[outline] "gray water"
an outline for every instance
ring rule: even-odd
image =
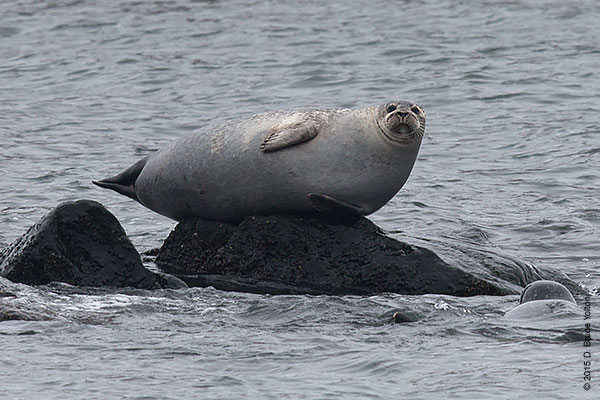
[[[399,98],[417,101],[428,113],[428,134],[408,183],[388,205],[369,218],[402,240],[428,245],[452,263],[452,244],[479,246],[546,267],[559,268],[592,293],[592,335],[597,337],[600,322],[596,288],[600,285],[600,96],[600,5],[595,1],[339,1],[318,2],[166,1],[25,1],[0,1],[0,246],[9,244],[60,202],[85,198],[98,200],[118,217],[140,252],[159,246],[175,223],[121,196],[93,187],[90,180],[109,176],[195,128],[265,111],[299,107],[360,107]],[[583,296],[577,297],[579,308],[532,320],[508,320],[502,315],[518,303],[518,296],[458,298],[447,296],[269,296],[222,292],[211,288],[170,291],[99,290],[77,289],[57,284],[37,289],[0,280],[0,288],[18,296],[0,298],[0,310],[29,320],[0,322],[0,397],[10,399],[105,399],[270,398],[553,399],[598,398],[600,391],[600,353],[584,346]],[[415,312],[421,320],[396,326],[389,321],[396,310]],[[584,390],[584,350],[592,350],[591,390]]]

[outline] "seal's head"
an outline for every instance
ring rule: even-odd
[[[569,302],[576,303],[572,295],[566,287],[557,282],[546,280],[540,280],[531,283],[525,287],[520,300],[520,304],[536,300],[544,300],[553,299],[569,301]]]
[[[424,134],[425,128],[425,112],[421,107],[413,103],[405,101],[397,101],[393,102],[389,102],[379,107],[377,122],[380,131],[387,140],[404,146],[413,144],[416,141],[420,141]]]

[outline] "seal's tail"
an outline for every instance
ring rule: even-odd
[[[140,160],[127,169],[116,176],[97,181],[92,181],[92,183],[100,187],[111,189],[119,193],[129,197],[139,202],[139,200],[135,191],[135,183],[139,175],[147,162],[147,157]]]

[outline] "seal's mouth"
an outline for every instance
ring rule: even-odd
[[[404,135],[409,135],[414,133],[419,128],[420,124],[416,116],[411,113],[395,112],[386,115],[385,120],[385,124],[391,132]]]

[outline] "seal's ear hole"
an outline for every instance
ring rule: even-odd
[[[411,109],[412,112],[418,115],[422,112],[420,108],[416,106],[413,106]]]
[[[397,108],[397,106],[393,104],[391,104],[387,106],[386,109],[387,112],[390,113],[396,110]]]

